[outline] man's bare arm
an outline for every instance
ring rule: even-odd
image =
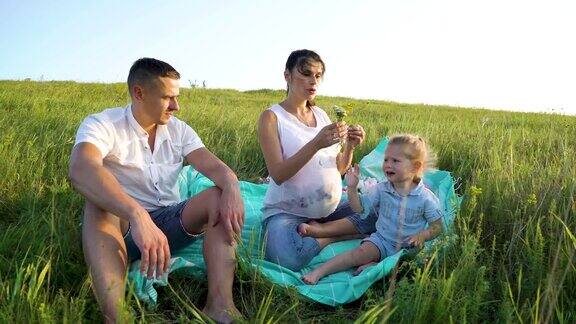
[[[233,236],[240,236],[244,221],[244,207],[240,192],[238,179],[234,172],[223,162],[206,148],[199,148],[190,153],[186,157],[187,163],[191,164],[194,168],[214,182],[216,186],[222,190],[221,201],[218,220],[209,220],[213,227],[221,221],[228,233],[229,243],[233,243]]]
[[[102,209],[111,213],[128,221],[132,221],[132,218],[137,217],[141,214],[148,213],[137,202],[123,191],[118,181],[107,169],[103,167],[103,159],[99,150],[94,144],[88,143],[80,143],[74,147],[71,156],[69,168],[69,177],[74,188],[82,194],[86,199],[95,204]]]
[[[117,180],[103,165],[102,156],[98,148],[90,143],[80,143],[74,147],[71,156],[69,171],[69,177],[73,186],[88,200],[102,209],[130,222],[132,229],[132,236],[142,255],[141,268],[142,273],[147,272],[149,279],[155,271],[159,277],[168,269],[170,257],[169,245],[166,237],[158,227],[152,221],[147,211],[123,190]]]

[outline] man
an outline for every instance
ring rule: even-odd
[[[161,275],[168,270],[171,252],[189,244],[204,235],[204,254],[208,276],[208,294],[204,313],[218,322],[228,322],[239,313],[232,300],[232,285],[236,262],[234,254],[235,244],[234,237],[240,235],[244,219],[243,207],[237,178],[230,168],[209,151],[192,128],[172,115],[180,109],[178,102],[180,74],[167,63],[151,58],[142,58],[135,62],[129,72],[128,85],[132,103],[126,107],[108,109],[88,117],[80,125],[71,157],[69,174],[72,184],[86,199],[82,233],[83,249],[93,282],[93,288],[106,320],[112,322],[118,319],[119,305],[124,302],[126,272],[129,261],[141,258],[141,272],[149,277]],[[183,202],[179,201],[177,179],[184,163],[190,164],[217,185]]]

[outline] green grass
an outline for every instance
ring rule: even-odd
[[[369,152],[382,136],[408,132],[423,135],[436,151],[439,168],[451,171],[459,180],[459,193],[465,197],[455,225],[456,238],[449,248],[425,266],[417,260],[402,263],[393,283],[389,278],[376,283],[359,301],[337,308],[310,303],[293,291],[276,287],[244,267],[239,268],[234,288],[236,303],[249,322],[435,322],[548,322],[571,323],[576,321],[576,118],[556,115],[516,113],[403,104],[372,100],[320,97],[317,101],[321,107],[351,103],[356,107],[346,120],[365,126],[368,140],[356,152],[356,161]],[[0,323],[102,321],[91,291],[80,243],[81,198],[71,187],[66,177],[69,157],[78,125],[88,114],[128,103],[124,84],[82,84],[71,82],[32,82],[0,81]],[[180,118],[192,125],[210,149],[236,171],[242,180],[254,180],[267,174],[256,136],[256,125],[260,111],[284,98],[284,92],[269,90],[242,92],[232,90],[182,89]],[[129,296],[126,321],[151,322],[186,322],[196,319],[206,295],[206,282],[175,275],[170,287],[160,289],[159,306],[154,309],[146,309]]]

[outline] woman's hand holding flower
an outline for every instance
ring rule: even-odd
[[[318,133],[314,139],[317,148],[320,149],[333,145],[340,142],[341,138],[346,138],[348,134],[348,127],[345,122],[337,122],[326,126]]]
[[[358,125],[353,125],[348,127],[347,137],[346,144],[352,149],[359,145],[364,141],[366,134],[362,126]]]

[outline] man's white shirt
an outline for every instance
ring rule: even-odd
[[[103,164],[116,178],[126,193],[132,197],[148,211],[175,204],[181,201],[177,181],[180,172],[183,166],[184,158],[193,151],[204,146],[196,132],[184,122],[172,116],[167,124],[157,126],[155,143],[153,153],[148,143],[148,135],[135,119],[133,115],[131,105],[108,109],[100,113],[88,116],[81,124],[76,135],[75,145],[84,142],[93,143],[100,151],[103,158]]]

